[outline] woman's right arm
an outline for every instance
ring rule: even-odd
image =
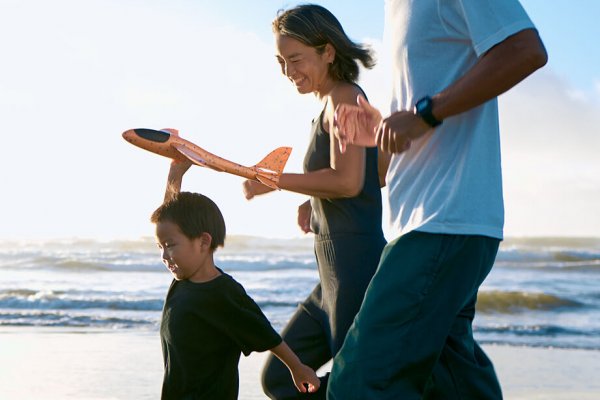
[[[324,168],[304,173],[283,173],[279,178],[278,187],[284,190],[320,198],[342,198],[353,197],[359,194],[364,186],[366,154],[364,147],[350,145],[342,152],[337,137],[337,127],[334,121],[334,113],[339,104],[356,105],[359,90],[353,85],[339,85],[333,90],[329,97],[323,117],[323,127],[330,135],[330,165]],[[248,200],[257,195],[267,193],[273,190],[261,184],[253,181],[245,181],[244,186],[244,194]]]

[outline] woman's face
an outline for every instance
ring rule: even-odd
[[[277,52],[276,57],[281,67],[282,72],[289,80],[293,82],[299,93],[304,94],[313,92],[324,94],[329,90],[332,80],[329,74],[329,64],[333,62],[335,56],[335,52],[332,46],[328,44],[324,47],[322,54],[318,53],[316,48],[307,45],[291,37],[277,34],[275,35]]]

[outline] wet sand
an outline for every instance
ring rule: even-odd
[[[46,328],[0,328],[0,400],[154,400],[159,398],[163,369],[158,336],[157,332],[115,331],[101,331],[95,332]],[[489,345],[484,348],[493,361],[500,379],[506,399],[525,400],[600,400],[600,383],[597,378],[600,368],[600,352],[582,350],[516,347],[500,345]],[[240,400],[262,400],[267,398],[261,392],[259,378],[266,353],[254,353],[249,357],[242,357],[240,364]]]

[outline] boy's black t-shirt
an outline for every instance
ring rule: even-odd
[[[246,293],[243,287],[227,274],[223,273],[213,280],[205,283],[197,283],[173,280],[167,294],[163,310],[160,332],[165,370],[162,391],[162,400],[202,399],[228,400],[237,399],[239,385],[238,364],[241,351],[247,356],[253,351],[262,352],[277,346],[282,340],[257,305]]]

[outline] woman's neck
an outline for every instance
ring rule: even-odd
[[[322,103],[326,103],[327,99],[332,90],[341,82],[330,79],[326,79],[328,80],[324,81],[320,88],[316,91],[314,93],[318,100],[322,102]]]

